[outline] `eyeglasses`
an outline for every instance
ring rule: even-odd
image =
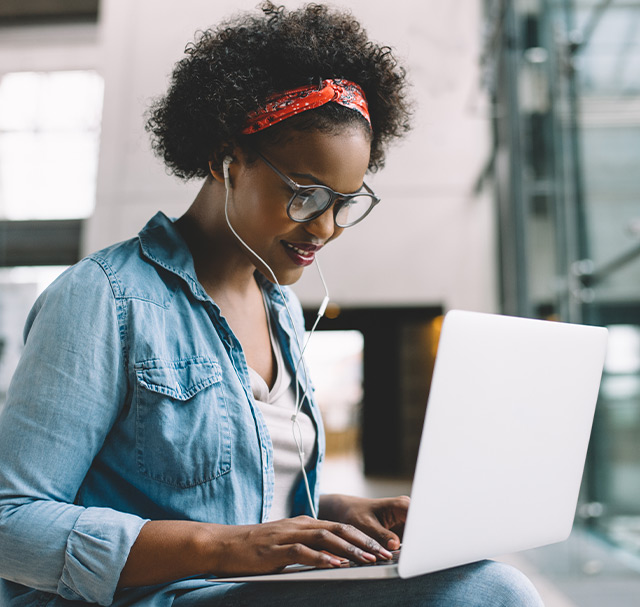
[[[334,208],[334,220],[337,226],[343,228],[352,226],[363,220],[380,200],[367,185],[363,182],[366,192],[358,192],[351,194],[341,194],[324,185],[299,185],[279,170],[261,154],[257,152],[262,161],[278,175],[294,192],[287,205],[287,213],[290,219],[296,222],[301,223],[312,221],[324,213],[336,201]]]

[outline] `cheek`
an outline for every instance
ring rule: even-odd
[[[259,182],[254,184],[253,188],[249,185],[245,193],[246,197],[249,202],[249,206],[257,213],[261,215],[273,218],[279,218],[287,217],[286,210],[286,206],[290,196],[289,192],[283,192],[279,185],[269,185]]]
[[[291,231],[297,224],[288,217],[286,210],[286,200],[282,201],[282,196],[270,196],[265,193],[259,194],[255,192],[250,196],[245,199],[245,204],[238,207],[242,220],[256,236],[258,238],[262,237],[267,239],[277,237]]]

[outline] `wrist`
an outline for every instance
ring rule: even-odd
[[[214,574],[221,570],[221,565],[228,548],[228,543],[225,531],[228,525],[208,524],[202,523],[194,527],[191,542],[193,554],[204,570],[198,573],[205,574]]]
[[[118,588],[154,585],[197,575],[206,575],[215,569],[217,549],[215,542],[213,525],[188,521],[149,521],[142,528],[130,552],[120,576]]]

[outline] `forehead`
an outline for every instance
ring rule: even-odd
[[[294,132],[283,142],[265,147],[263,151],[276,166],[291,177],[313,176],[318,180],[337,191],[346,192],[355,191],[361,187],[369,162],[371,148],[370,139],[361,128],[348,128],[339,133],[305,132]]]

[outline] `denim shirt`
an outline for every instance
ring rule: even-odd
[[[274,486],[273,449],[265,422],[253,399],[245,357],[240,344],[219,309],[198,282],[189,248],[168,218],[159,212],[135,238],[93,254],[66,271],[38,299],[26,322],[24,351],[0,416],[0,579],[1,605],[44,605],[60,594],[51,604],[62,605],[75,600],[111,605],[122,568],[143,524],[150,519],[192,520],[226,524],[263,523],[269,516]],[[265,293],[285,360],[292,374],[300,350],[291,321],[278,288],[256,273]],[[319,468],[323,457],[324,436],[318,408],[310,397],[304,406],[316,425],[318,440],[308,477],[317,508]],[[287,287],[282,289],[298,333],[302,338],[303,322],[300,304]],[[303,483],[297,488],[293,515],[309,513]]]

